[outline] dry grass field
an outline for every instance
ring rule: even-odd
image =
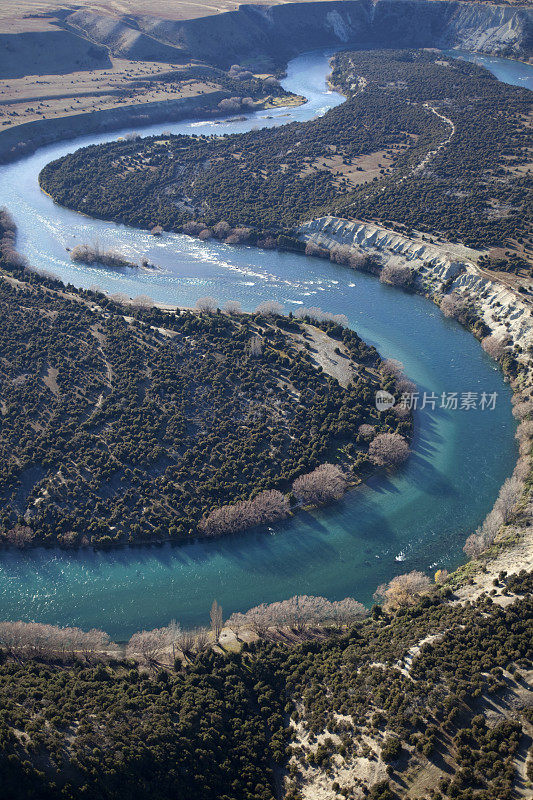
[[[113,16],[130,15],[148,15],[170,20],[183,20],[197,18],[237,9],[239,5],[231,0],[212,0],[206,3],[199,0],[107,0],[88,0],[87,2],[67,0],[60,2],[56,0],[3,0],[0,4],[0,32],[14,33],[13,24],[20,30],[45,30],[49,23],[46,18],[28,18],[43,15],[52,15],[56,12],[64,10],[70,12],[80,9]],[[287,1],[286,0],[269,0],[268,5],[277,5]],[[261,0],[246,0],[250,4],[265,5]],[[301,0],[291,0],[291,2],[298,2]]]
[[[62,117],[125,106],[187,98],[209,93],[221,89],[216,83],[185,79],[181,81],[174,77],[170,81],[166,77],[172,67],[174,74],[177,69],[167,64],[112,58],[109,69],[89,70],[57,75],[31,75],[15,79],[0,79],[0,130],[36,120]]]

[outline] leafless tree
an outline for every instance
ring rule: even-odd
[[[265,249],[275,249],[277,245],[277,241],[273,236],[268,236],[257,240],[257,247]]]
[[[378,587],[374,595],[374,598],[383,602],[386,609],[393,609],[402,606],[415,604],[421,596],[428,593],[431,587],[431,582],[429,578],[420,571],[412,571],[412,572],[394,577],[391,581]]]
[[[241,303],[238,301],[232,300],[228,300],[224,305],[224,310],[228,313],[232,315],[238,315],[243,313]]]
[[[172,642],[173,630],[169,630],[169,626],[148,631],[144,630],[133,634],[128,643],[127,648],[128,655],[132,657],[141,656],[148,661],[155,661],[159,659],[164,651]]]
[[[365,423],[360,425],[358,429],[358,433],[362,435],[367,441],[374,437],[375,433],[375,426]]]
[[[324,463],[310,473],[302,475],[295,480],[292,486],[292,490],[296,497],[304,503],[310,503],[314,505],[318,505],[330,502],[341,498],[346,490],[347,484],[346,476],[339,467],[330,463]]]
[[[439,585],[441,585],[445,583],[449,576],[448,570],[447,570],[443,568],[442,569],[438,569],[435,574],[435,583]]]
[[[326,321],[333,322],[344,327],[348,327],[348,320],[345,314],[334,314],[324,311],[318,307],[310,307],[308,308],[301,306],[295,311],[295,316],[300,319],[309,318],[311,321],[322,322]]]
[[[449,318],[453,318],[459,320],[463,319],[464,314],[468,307],[465,298],[461,296],[458,292],[452,291],[451,293],[443,296],[440,303],[440,307],[444,315]]]
[[[202,313],[213,313],[216,309],[218,305],[218,301],[214,298],[210,296],[200,298],[196,301],[195,308]]]
[[[380,274],[380,281],[393,286],[406,288],[413,284],[414,272],[406,265],[402,265],[389,263],[384,266]]]
[[[284,309],[282,304],[276,301],[272,300],[268,300],[260,303],[255,309],[255,313],[260,314],[264,316],[270,316],[279,315],[283,314]]]
[[[523,488],[520,480],[514,476],[505,480],[501,488],[494,508],[501,514],[504,524],[508,522],[517,503],[521,496]]]
[[[394,359],[384,359],[379,368],[381,374],[386,377],[391,377],[395,379],[399,379],[403,375],[404,369],[403,363],[398,360]]]
[[[16,622],[0,622],[0,646],[13,656],[31,658],[32,657],[55,658],[59,656],[77,656],[82,654],[106,655],[108,649],[115,646],[110,642],[109,636],[102,631],[95,629],[85,632],[78,628],[68,627],[63,628],[39,623],[26,623],[18,621]]]
[[[75,246],[70,253],[70,257],[73,262],[91,265],[96,264],[102,264],[113,268],[129,266],[135,266],[134,264],[117,251],[103,249],[98,242],[91,245],[83,244]]]
[[[210,612],[210,617],[211,629],[213,633],[215,642],[218,642],[222,629],[223,621],[222,607],[220,605],[215,599],[212,604]]]
[[[151,234],[155,236],[159,236],[163,233],[163,229],[161,225],[156,225],[154,226],[153,226],[150,232]]]
[[[12,528],[7,530],[4,534],[5,541],[12,545],[21,549],[32,542],[34,533],[32,529],[28,526],[23,524],[17,523]]]
[[[182,227],[182,232],[190,236],[198,236],[200,232],[206,228],[205,224],[199,221],[191,220],[184,223]]]
[[[125,305],[129,303],[129,296],[124,293],[116,292],[108,296],[110,300],[114,302],[119,305]]]
[[[262,337],[258,335],[254,335],[249,343],[249,348],[251,356],[257,357],[261,355],[263,351],[263,341]]]
[[[409,447],[405,439],[400,435],[396,433],[379,434],[369,445],[369,455],[376,463],[386,467],[397,467],[403,463],[409,456]]]
[[[244,243],[249,240],[251,233],[251,229],[246,227],[238,227],[231,230],[225,240],[226,244],[240,244]]]
[[[137,307],[149,309],[155,307],[156,303],[150,296],[146,295],[139,295],[134,297],[131,304]]]
[[[481,342],[481,344],[486,353],[492,358],[496,360],[501,360],[506,354],[508,350],[503,339],[493,335],[491,335],[484,338]]]
[[[496,538],[504,522],[504,518],[500,509],[498,508],[496,503],[494,508],[488,515],[481,526],[475,532],[468,537],[463,548],[464,552],[471,558],[475,558],[492,545]]]
[[[251,500],[242,501],[215,509],[199,523],[199,530],[206,535],[220,535],[230,533],[250,527],[269,523],[286,517],[289,512],[289,502],[287,497],[277,490],[265,490]]]
[[[349,624],[366,616],[368,612],[361,603],[352,598],[332,602],[323,597],[299,595],[270,604],[261,604],[244,613],[234,613],[225,624],[231,628],[237,630],[250,629],[264,636],[269,627],[293,627],[301,630],[308,626],[328,622],[335,622],[339,624]]]
[[[330,258],[330,251],[326,248],[313,241],[309,241],[306,246],[305,250],[305,254],[309,256],[323,258]]]
[[[351,248],[347,245],[335,245],[330,249],[329,254],[330,260],[334,263],[345,265],[350,265],[352,254]]]
[[[225,221],[220,221],[214,225],[213,229],[213,233],[217,239],[225,239],[228,235],[232,227]]]
[[[209,644],[209,640],[208,631],[204,628],[197,628],[193,633],[195,641],[195,648],[198,653],[202,652],[207,648]]]
[[[514,403],[513,410],[513,416],[518,419],[522,420],[526,418],[533,413],[533,402],[529,399],[521,399]]]
[[[205,241],[211,238],[212,234],[211,230],[208,228],[203,228],[198,234],[198,238],[203,241]]]
[[[241,98],[237,97],[222,99],[218,104],[218,108],[222,111],[227,112],[235,112],[241,110]]]

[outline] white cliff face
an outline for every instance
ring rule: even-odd
[[[441,44],[460,45],[463,49],[497,54],[520,51],[521,43],[528,39],[528,27],[531,23],[531,15],[529,9],[491,5],[481,6],[475,3],[461,3],[456,6],[441,40]]]
[[[532,301],[524,299],[499,282],[490,280],[481,275],[475,263],[480,253],[460,245],[450,244],[441,246],[408,237],[374,224],[346,220],[331,216],[327,216],[304,223],[299,229],[300,239],[330,249],[340,244],[350,247],[356,252],[365,252],[379,257],[382,264],[406,264],[413,270],[419,290],[425,294],[435,298],[444,293],[455,291],[469,301],[494,335],[501,337],[507,336],[522,349],[517,355],[519,361],[530,366],[531,358],[528,353],[528,348],[533,346],[533,334]]]

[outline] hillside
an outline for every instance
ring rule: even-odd
[[[346,627],[337,625],[328,632],[310,628],[304,617],[290,628],[277,631],[278,642],[261,640],[234,652],[202,644],[195,647],[173,627],[177,658],[173,668],[160,668],[156,659],[113,659],[67,650],[51,657],[39,642],[39,626],[0,626],[3,662],[0,666],[1,744],[0,753],[0,789],[8,800],[65,800],[86,796],[115,800],[145,795],[160,800],[275,800],[342,800],[514,800],[531,797],[532,767],[531,650],[532,578],[525,573],[495,579],[497,587],[473,604],[459,602],[449,586],[401,596],[385,588],[386,606],[376,606],[370,619]],[[149,642],[146,632],[134,640]]]

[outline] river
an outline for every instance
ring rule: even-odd
[[[220,540],[101,551],[64,552],[56,549],[6,550],[0,554],[0,619],[22,619],[88,628],[99,627],[122,640],[138,629],[160,626],[175,618],[186,627],[206,623],[212,598],[221,602],[225,614],[298,594],[324,595],[334,600],[350,595],[368,604],[377,585],[399,573],[418,568],[431,573],[440,567],[454,568],[464,559],[462,548],[466,535],[477,527],[491,507],[504,479],[511,473],[517,455],[508,385],[474,338],[453,321],[446,320],[431,302],[382,285],[374,278],[314,258],[197,241],[180,235],[165,235],[158,240],[141,231],[90,219],[59,207],[38,189],[37,175],[44,164],[83,145],[115,139],[121,132],[52,145],[0,170],[0,197],[15,217],[19,231],[19,248],[33,264],[81,287],[96,285],[112,293],[147,294],[157,300],[189,306],[203,295],[239,300],[249,310],[265,299],[279,299],[288,311],[304,303],[347,315],[351,327],[385,356],[400,359],[421,392],[498,393],[494,409],[445,410],[428,406],[418,412],[412,455],[404,469],[390,478],[378,476],[334,506],[309,514],[301,514],[269,531],[254,531]],[[220,134],[311,118],[342,102],[342,98],[327,89],[328,52],[303,54],[290,62],[284,86],[309,98],[303,107],[250,114],[245,121],[188,121],[143,128],[143,136],[161,132]],[[64,248],[94,240],[127,254],[134,262],[144,256],[162,267],[161,273],[118,272],[71,264]],[[502,79],[522,86],[532,79],[533,69],[519,62],[475,56]]]

